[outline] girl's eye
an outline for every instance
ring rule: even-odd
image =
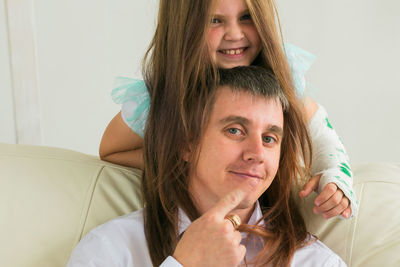
[[[251,15],[249,14],[245,14],[247,15],[244,15],[239,19],[243,21],[244,20],[251,20]]]
[[[263,138],[263,142],[267,143],[268,144],[275,143],[276,141],[276,139],[270,136],[264,136]]]
[[[220,19],[214,18],[211,20],[212,25],[213,24],[217,24],[221,22]]]

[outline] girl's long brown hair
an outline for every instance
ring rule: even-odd
[[[182,158],[182,153],[190,147],[195,147],[199,144],[207,119],[207,107],[218,80],[217,72],[211,61],[208,51],[206,36],[215,3],[213,0],[160,0],[157,29],[144,60],[143,75],[151,97],[151,106],[145,133],[144,159],[145,165],[142,181],[142,191],[145,205],[144,210],[144,219],[145,233],[152,262],[157,267],[167,256],[172,255],[178,241],[178,207],[183,209],[192,221],[200,216],[188,191],[189,165]],[[262,51],[254,63],[273,71],[286,95],[290,108],[284,118],[285,130],[279,170],[267,193],[260,198],[260,204],[269,208],[264,215],[268,228],[247,230],[254,234],[263,236],[266,243],[265,249],[259,254],[257,264],[271,263],[278,266],[289,265],[294,252],[306,238],[306,231],[304,223],[295,205],[291,192],[292,182],[304,173],[299,161],[302,157],[306,173],[309,173],[311,144],[295,94],[290,72],[281,45],[274,2],[270,0],[246,0],[249,10],[262,41]]]

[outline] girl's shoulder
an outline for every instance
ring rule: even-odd
[[[301,48],[289,43],[285,43],[283,46],[289,66],[291,71],[294,84],[296,90],[299,96],[299,97],[303,97],[305,92],[306,86],[306,80],[305,75],[314,62],[316,58],[316,56],[309,52]]]
[[[143,80],[124,77],[117,77],[114,82],[115,86],[111,94],[113,101],[118,104],[122,104],[121,110],[121,114],[122,118],[127,125],[135,132],[143,138],[145,124],[147,119],[150,107],[150,97],[145,83]]]
[[[118,104],[122,104],[129,101],[136,101],[141,98],[149,98],[148,91],[146,85],[143,80],[130,78],[126,77],[117,77],[114,81],[114,88],[111,93],[112,98],[114,102]]]

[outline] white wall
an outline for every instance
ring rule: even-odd
[[[96,155],[101,136],[107,124],[120,108],[111,101],[110,93],[114,76],[140,77],[140,63],[154,30],[158,0],[0,0],[0,124],[0,142],[21,142],[31,132],[14,126],[28,124],[22,119],[33,115],[20,102],[12,100],[14,93],[26,95],[36,103],[31,109],[39,114],[37,123],[41,128],[35,143],[46,145],[68,148]],[[318,90],[311,93],[315,100],[325,106],[336,129],[344,141],[353,162],[384,161],[400,161],[400,144],[397,139],[400,135],[399,118],[400,76],[397,72],[400,53],[397,49],[400,45],[400,2],[393,0],[357,0],[349,1],[305,0],[299,1],[277,0],[285,39],[314,53],[318,58],[308,75],[312,83]],[[22,109],[24,116],[14,118],[14,102],[17,113]],[[22,11],[28,18],[19,23],[18,16]],[[29,64],[8,64],[24,62],[23,54]],[[19,46],[25,42],[26,50]],[[9,36],[13,41],[9,47]]]
[[[11,80],[10,64],[9,55],[9,47],[7,27],[7,20],[5,14],[5,9],[4,0],[0,0],[0,142],[11,143],[16,143],[16,131],[14,121],[14,107],[12,91]]]
[[[71,0],[67,1],[55,0],[5,0],[10,32],[9,36],[13,41],[8,52],[11,58],[11,67],[14,79],[20,85],[14,85],[13,91],[21,92],[15,98],[17,102],[22,98],[34,107],[28,109],[19,101],[16,106],[17,115],[22,110],[25,116],[16,117],[15,124],[20,125],[32,121],[28,111],[38,107],[35,125],[39,125],[40,131],[34,140],[27,140],[18,136],[29,136],[35,129],[27,127],[16,130],[17,140],[11,139],[9,133],[0,132],[0,142],[30,143],[67,148],[97,155],[101,136],[108,123],[120,108],[112,102],[110,94],[115,76],[140,77],[140,63],[154,30],[157,7],[156,0]],[[7,93],[7,99],[2,97],[0,104],[12,105],[10,90],[2,91],[2,95]],[[8,120],[13,121],[11,107],[8,115],[1,115],[1,122]],[[1,70],[7,67],[8,60],[1,60]],[[8,49],[1,38],[1,52]],[[3,33],[5,26],[1,23],[0,33],[2,37],[7,35]],[[6,14],[0,14],[0,19],[6,21]],[[38,90],[32,82],[34,74]],[[7,53],[3,52],[2,58],[6,59]],[[11,76],[4,73],[5,79]],[[2,78],[1,83],[8,84]],[[20,48],[25,43],[25,49]],[[20,64],[26,62],[31,64]],[[34,96],[30,94],[35,91]]]
[[[400,0],[355,0],[351,1],[339,0],[334,1],[322,0],[304,0],[300,1],[278,0],[278,4],[285,40],[300,46],[310,51],[318,57],[310,71],[308,77],[314,88],[312,94],[315,100],[320,103],[327,109],[334,126],[344,142],[352,162],[362,162],[381,161],[400,162],[400,143],[398,139],[400,135],[400,108],[399,104],[400,94],[400,76],[399,72],[400,54]]]
[[[102,134],[107,124],[115,114],[119,111],[119,107],[112,102],[110,95],[114,77],[119,75],[134,76],[140,75],[140,61],[151,38],[154,26],[154,17],[156,13],[154,1],[137,1],[120,0],[114,1],[85,0],[53,1],[37,0],[35,10],[37,22],[38,57],[38,67],[40,71],[42,110],[43,138],[46,145],[66,147],[96,155]]]

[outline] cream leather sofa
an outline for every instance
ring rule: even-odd
[[[82,237],[94,227],[114,217],[128,213],[139,208],[141,204],[139,189],[139,171],[104,162],[95,157],[72,151],[55,148],[0,144],[0,236],[2,241],[0,247],[0,266],[11,267],[50,267],[65,266],[73,249]],[[349,266],[358,266],[369,267],[400,266],[400,164],[370,164],[353,166],[355,177],[355,187],[360,203],[359,217],[349,220],[333,219],[326,221],[311,212],[313,196],[302,203],[303,211],[310,230],[346,261]]]

